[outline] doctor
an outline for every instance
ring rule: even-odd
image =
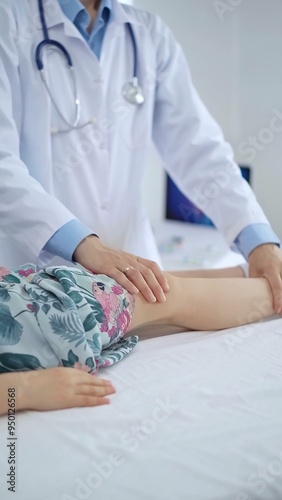
[[[281,311],[282,303],[281,283],[282,257],[279,242],[249,186],[241,177],[230,147],[224,140],[221,130],[209,114],[195,90],[183,52],[171,32],[158,17],[121,4],[114,0],[0,0],[0,239],[0,264],[12,267],[28,261],[38,262],[42,266],[51,263],[54,256],[78,262],[93,272],[107,274],[133,293],[141,292],[148,301],[164,301],[168,285],[158,265],[159,257],[150,225],[141,202],[140,188],[151,142],[155,143],[167,170],[186,195],[213,220],[230,245],[236,246],[250,263],[250,276],[266,276],[272,289],[276,312]]]

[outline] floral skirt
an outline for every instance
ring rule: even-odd
[[[133,350],[138,341],[138,337],[134,336],[124,339],[123,337],[129,327],[134,310],[134,297],[110,278],[104,275],[94,275],[78,267],[48,267],[41,271],[29,264],[12,270],[0,267],[0,373],[48,368],[58,366],[73,367],[95,374],[99,367],[109,366],[122,359]]]

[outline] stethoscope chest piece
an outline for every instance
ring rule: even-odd
[[[142,88],[139,86],[137,77],[132,80],[134,81],[129,82],[124,85],[122,93],[125,100],[131,104],[139,106],[143,104],[145,100]]]

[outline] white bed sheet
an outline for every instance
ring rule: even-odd
[[[135,351],[124,361],[104,371],[103,375],[112,380],[117,389],[110,406],[90,409],[76,409],[44,413],[29,412],[17,415],[17,490],[15,494],[7,491],[7,417],[0,417],[1,454],[0,465],[1,499],[34,500],[203,500],[281,500],[282,493],[282,319],[274,319],[256,325],[211,333],[182,333],[140,342]]]

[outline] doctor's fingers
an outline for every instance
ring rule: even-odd
[[[276,272],[271,273],[262,275],[268,280],[272,292],[273,298],[273,307],[274,309],[277,314],[281,314],[282,310],[282,282],[281,275]]]
[[[116,270],[114,277],[119,283],[122,286],[132,293],[131,288],[133,284],[148,302],[153,303],[157,301],[160,302],[165,302],[166,298],[164,292],[155,275],[150,269],[143,265],[136,262],[132,266],[128,266],[123,272]]]
[[[137,260],[144,268],[145,266],[145,270],[143,274],[146,275],[146,269],[152,271],[159,284],[164,292],[168,292],[169,290],[169,284],[166,275],[161,269],[156,262],[146,259],[139,257],[138,256]]]

